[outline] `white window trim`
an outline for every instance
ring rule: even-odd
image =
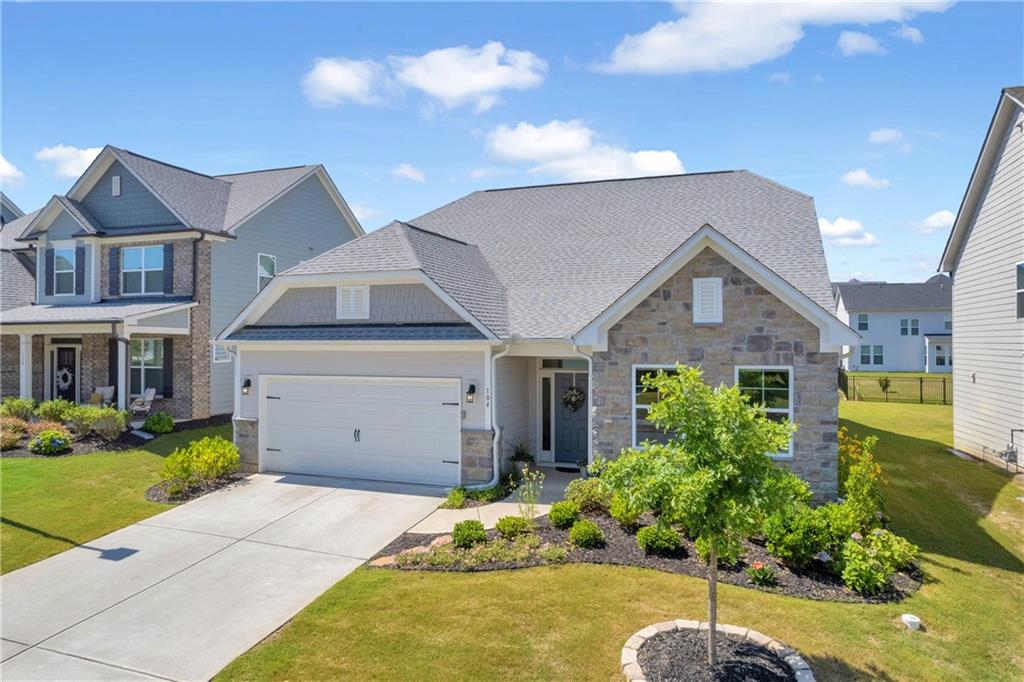
[[[952,331],[952,314],[944,314],[943,319],[943,327],[945,331]]]
[[[638,447],[641,445],[637,441],[637,410],[640,406],[636,400],[637,396],[636,385],[636,374],[638,370],[676,369],[676,364],[633,364],[630,373],[631,409],[630,415],[631,429],[631,439],[632,447]]]
[[[869,319],[869,315],[866,313],[857,313],[857,331],[869,331],[870,324]],[[863,328],[860,326],[861,322],[861,317],[863,317],[864,326]]]
[[[274,274],[267,282],[268,285],[277,275],[277,259],[275,255],[263,253],[257,253],[257,292],[261,292],[265,285],[261,286],[261,280],[262,278],[260,265],[262,257],[268,258],[272,260],[274,264]]]
[[[884,365],[884,344],[877,344],[872,346],[872,354],[871,352],[873,366],[879,366]],[[875,360],[876,356],[881,356],[881,362]]]
[[[162,286],[159,291],[146,291],[146,274],[149,272],[155,272],[159,269],[145,267],[145,259],[144,250],[148,248],[156,248],[163,251],[165,245],[161,244],[147,244],[149,245],[123,247],[120,256],[121,259],[120,292],[121,297],[133,297],[152,296],[157,294],[164,295],[164,287]],[[138,249],[143,251],[140,258],[140,268],[127,269],[124,267],[126,251]],[[141,288],[139,292],[127,292],[125,285],[125,274],[136,272],[141,273],[140,284]],[[166,275],[166,269],[162,254],[162,267],[158,270]]]
[[[723,308],[723,279],[719,277],[709,277],[705,278],[693,278],[692,315],[694,325],[701,325],[722,324],[724,315]],[[712,283],[715,287],[715,308],[713,316],[705,318],[698,318],[698,296],[701,286],[705,283]]]
[[[215,344],[211,345],[212,362],[219,364],[227,363],[231,362],[231,356],[225,347]],[[218,357],[218,351],[222,352],[222,356]]]
[[[744,370],[777,371],[782,370],[789,372],[788,403],[789,407],[785,412],[789,421],[795,423],[794,417],[795,405],[794,395],[795,374],[793,366],[775,365],[739,365],[734,368],[734,385],[739,386],[739,371]],[[786,451],[770,455],[773,460],[788,461],[793,459],[793,437],[791,437]],[[769,412],[777,414],[784,413],[778,408],[770,408]]]
[[[339,285],[336,291],[336,318],[340,320],[369,319],[369,285]],[[361,289],[363,292],[363,305],[362,309],[351,314],[344,314],[342,310],[343,291],[347,289],[352,290],[357,290]]]
[[[53,283],[53,296],[72,296],[76,295],[76,289],[75,274],[77,267],[77,250],[74,244],[69,244],[55,245],[53,247],[54,256]],[[64,270],[58,269],[57,262],[57,251],[71,251],[71,260],[72,266],[70,270]],[[72,274],[72,286],[70,291],[65,293],[59,292],[57,284],[58,278],[58,274],[64,274],[69,272]]]
[[[861,366],[869,366],[872,364],[871,359],[872,359],[871,348],[871,344],[860,344],[858,348],[858,353]],[[864,360],[864,349],[867,348],[867,361]]]
[[[131,371],[135,369],[140,369],[140,383],[145,391],[145,375],[147,369],[159,369],[163,371],[163,365],[157,366],[144,365],[144,358],[145,354],[144,347],[145,342],[159,342],[163,348],[163,339],[159,338],[155,339],[151,338],[130,339],[128,351],[129,359],[129,373],[127,380],[130,397],[140,397],[143,393],[131,393]],[[134,364],[133,353],[130,345],[136,341],[143,344],[140,355],[140,360],[143,364],[138,365]],[[157,388],[155,397],[161,398],[163,386]],[[162,354],[164,349],[162,348]]]

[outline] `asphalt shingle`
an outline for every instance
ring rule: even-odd
[[[247,326],[231,334],[227,340],[231,341],[304,340],[312,340],[395,341],[420,340],[442,341],[449,340],[479,340],[486,337],[471,324],[356,324],[334,325],[292,326]]]
[[[847,311],[870,310],[908,310],[935,309],[952,310],[952,282],[948,276],[939,274],[922,283],[859,282],[855,281],[835,283]]]
[[[32,305],[25,305],[0,312],[0,325],[75,322],[113,322],[142,314],[155,312],[191,302],[191,298],[183,297],[169,298],[134,299],[130,302],[116,300],[76,305],[54,305],[50,304]]]

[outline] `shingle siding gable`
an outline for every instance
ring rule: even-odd
[[[123,228],[157,226],[181,226],[179,219],[131,173],[119,161],[115,161],[83,198],[81,202],[93,217],[105,228]],[[111,189],[111,179],[115,174],[121,177],[121,196],[113,197]]]

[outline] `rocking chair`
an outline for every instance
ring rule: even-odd
[[[148,416],[152,408],[152,404],[155,398],[156,392],[155,388],[146,388],[141,397],[133,399],[129,407],[132,417],[144,417]]]

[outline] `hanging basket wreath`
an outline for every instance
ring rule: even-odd
[[[55,376],[56,385],[59,390],[66,390],[70,388],[73,380],[73,375],[69,367],[61,367],[57,372]]]
[[[574,386],[565,390],[561,397],[562,404],[573,412],[578,411],[585,401],[586,397],[585,393],[578,388]]]

